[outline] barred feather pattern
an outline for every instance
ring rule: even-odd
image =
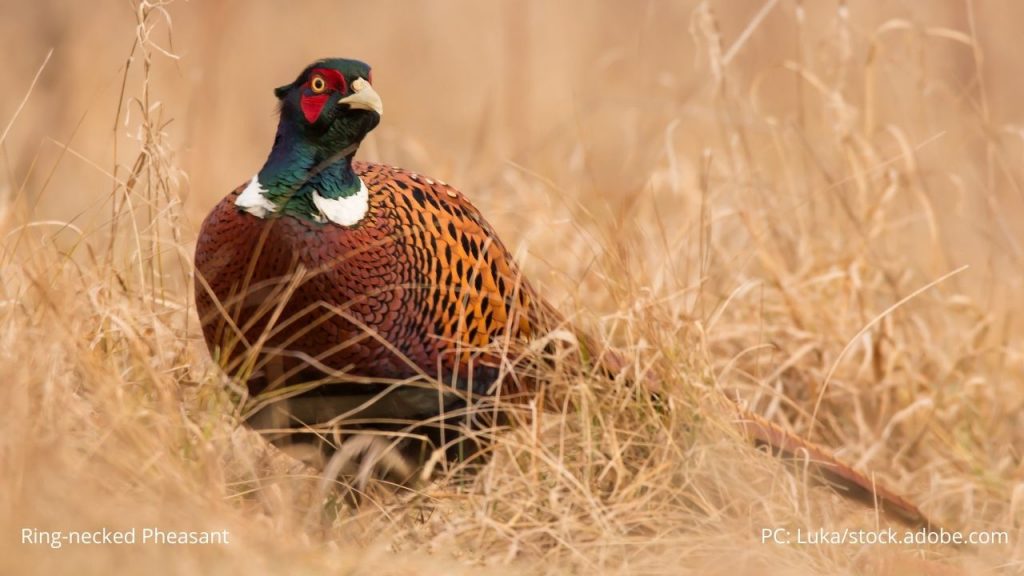
[[[348,227],[287,216],[262,219],[239,210],[234,202],[242,187],[225,197],[204,220],[196,248],[196,302],[207,344],[223,358],[231,351],[240,359],[243,351],[260,349],[249,385],[253,394],[295,378],[271,382],[259,372],[270,356],[283,359],[285,373],[304,377],[343,372],[370,379],[403,379],[421,376],[456,382],[482,395],[494,381],[494,367],[471,367],[489,362],[480,350],[498,338],[522,341],[534,334],[545,313],[528,283],[522,277],[510,255],[478,210],[457,189],[395,167],[354,161],[353,168],[369,190],[369,210],[363,221]]]

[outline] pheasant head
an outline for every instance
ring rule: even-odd
[[[264,166],[236,202],[239,208],[262,218],[274,215],[286,215],[325,223],[330,221],[347,226],[358,223],[366,211],[365,186],[351,169],[351,160],[363,139],[379,123],[383,110],[381,99],[373,87],[371,68],[363,62],[346,59],[324,59],[307,66],[292,83],[276,88],[274,92],[280,103],[280,119],[272,149]]]
[[[295,125],[311,143],[330,154],[359,143],[367,133],[378,124],[383,110],[381,100],[372,86],[372,75],[369,65],[356,60],[338,59],[324,59],[311,64],[292,83],[276,88],[275,93],[281,104],[281,122]]]

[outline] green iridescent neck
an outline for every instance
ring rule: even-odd
[[[325,198],[334,199],[350,197],[359,191],[361,183],[352,168],[352,160],[357,146],[350,146],[332,154],[313,144],[289,127],[291,123],[281,122],[273,147],[267,161],[258,174],[259,183],[265,191],[263,196],[281,208],[277,212],[316,221],[320,215],[312,199],[314,192]]]

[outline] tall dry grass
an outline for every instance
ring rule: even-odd
[[[1021,9],[1016,3],[834,4],[785,1],[748,4],[722,2],[602,3],[305,3],[283,12],[277,3],[6,3],[2,8],[5,89],[0,97],[0,290],[0,406],[0,572],[7,573],[462,573],[871,573],[1020,572],[1022,563],[1024,351],[1020,297],[1023,282],[1022,100],[1013,28]],[[552,302],[657,374],[674,400],[667,414],[613,383],[553,372],[550,381],[568,394],[564,413],[538,413],[529,425],[497,436],[491,459],[475,474],[445,469],[414,489],[373,486],[359,510],[346,506],[312,473],[235,429],[236,396],[203,349],[189,295],[191,248],[198,220],[217,199],[259,169],[274,130],[272,89],[324,54],[359,57],[371,62],[389,113],[360,154],[455,182],[481,207]],[[767,417],[835,448],[838,454],[906,494],[951,527],[1008,531],[1010,543],[976,548],[761,544],[760,528],[863,528],[886,524],[746,446],[706,404],[720,392],[737,396]],[[228,546],[32,546],[20,544],[20,530],[151,527],[230,530]]]

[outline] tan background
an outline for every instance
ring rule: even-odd
[[[28,525],[63,528],[156,524],[232,530],[239,544],[222,549],[25,548],[0,537],[0,572],[107,573],[126,567],[182,573],[245,566],[252,572],[419,574],[425,558],[446,573],[552,573],[730,573],[738,562],[750,573],[885,573],[887,558],[904,555],[892,573],[955,574],[916,562],[922,557],[973,572],[1013,570],[1024,561],[1024,299],[1024,94],[1018,1],[654,1],[176,2],[150,13],[149,42],[123,76],[138,24],[127,1],[0,1],[0,128],[8,128],[0,153],[0,371],[11,384],[0,388],[0,534]],[[232,397],[197,336],[190,301],[190,255],[199,221],[214,202],[260,169],[277,124],[272,90],[324,55],[369,61],[386,114],[359,154],[452,182],[479,206],[554,304],[649,367],[680,403],[671,419],[605,382],[570,381],[570,396],[586,417],[546,415],[544,433],[519,428],[497,439],[498,456],[479,474],[429,485],[415,502],[386,497],[358,513],[306,512],[278,491],[252,485],[246,455],[225,430]],[[822,442],[952,527],[1008,531],[1010,543],[973,550],[761,545],[759,528],[872,527],[873,512],[840,506],[796,472],[756,455],[702,408],[700,398],[733,392],[772,421]],[[138,164],[142,100],[148,100],[151,160]],[[49,50],[54,52],[18,117],[11,121]],[[153,58],[147,84],[142,53]]]

